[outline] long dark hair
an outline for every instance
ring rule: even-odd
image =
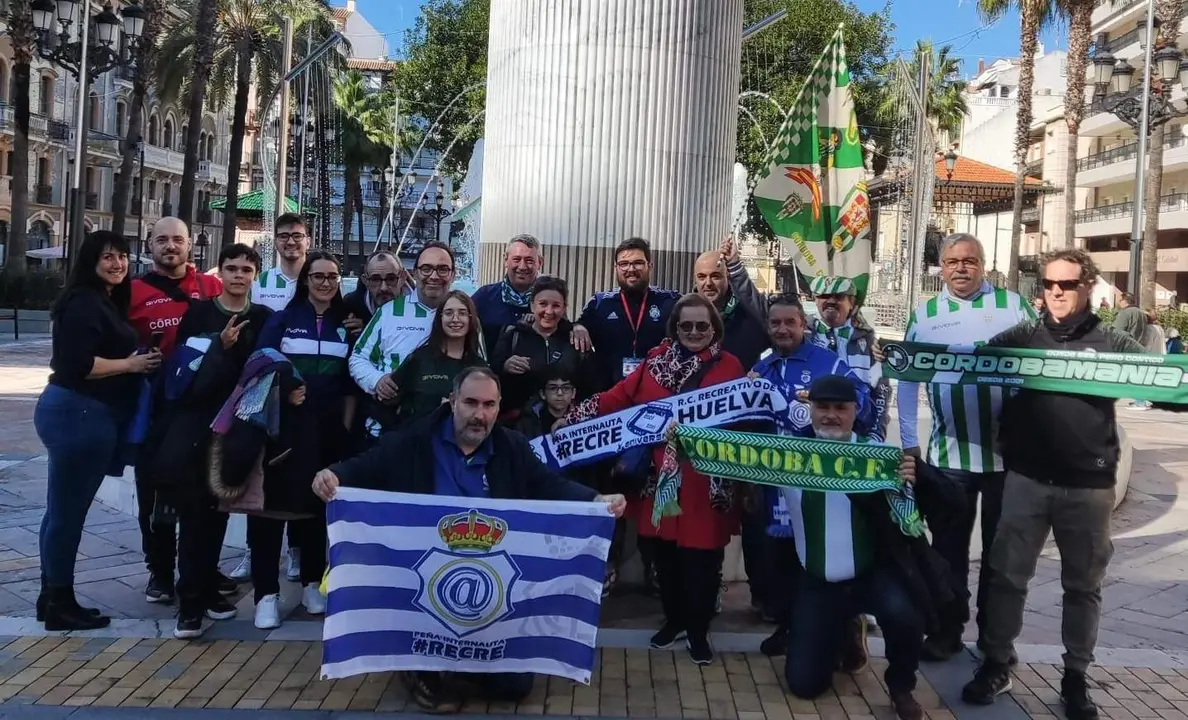
[[[72,261],[73,265],[62,292],[55,302],[50,315],[56,319],[73,293],[86,289],[95,290],[105,297],[109,297],[122,318],[127,318],[131,300],[131,273],[126,274],[122,282],[107,292],[107,285],[97,272],[97,266],[104,252],[110,249],[126,256],[130,254],[129,242],[122,236],[110,231],[99,230],[88,234]]]
[[[447,303],[452,299],[458,299],[469,312],[469,321],[468,328],[464,343],[464,355],[479,356],[479,329],[481,325],[476,307],[472,300],[464,291],[454,290],[446,294],[438,306],[429,335],[425,343],[426,346],[438,352],[444,352],[444,346],[445,340],[443,312]]]
[[[309,301],[309,277],[313,263],[320,260],[332,262],[341,276],[342,268],[339,259],[331,253],[319,250],[308,253],[297,279],[297,284],[293,297],[286,307],[286,310],[303,305]],[[343,300],[340,285],[331,301],[330,312],[336,316],[342,316]]]

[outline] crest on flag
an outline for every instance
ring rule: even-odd
[[[438,532],[447,549],[430,548],[413,567],[421,580],[421,586],[414,601],[417,606],[459,637],[475,633],[509,616],[514,610],[510,599],[512,587],[522,573],[507,553],[493,550],[507,534],[509,525],[501,519],[472,510],[466,513],[445,516],[438,522]]]
[[[818,59],[789,115],[776,137],[752,196],[760,211],[778,239],[791,241],[794,262],[803,275],[852,278],[860,301],[865,295],[870,273],[870,209],[861,141],[852,95],[842,27],[838,29]]]

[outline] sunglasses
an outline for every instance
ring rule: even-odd
[[[711,327],[711,323],[704,321],[684,321],[677,324],[677,328],[682,332],[687,333],[696,332],[703,333],[709,331]]]
[[[1066,292],[1070,292],[1076,290],[1081,284],[1081,280],[1055,280],[1044,278],[1042,282],[1044,289],[1049,291],[1057,287]]]

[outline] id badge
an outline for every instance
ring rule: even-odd
[[[624,358],[622,365],[622,376],[625,378],[637,369],[642,362],[642,360],[637,358]]]

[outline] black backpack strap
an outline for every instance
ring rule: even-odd
[[[162,276],[154,272],[149,272],[141,278],[142,281],[163,293],[171,299],[178,302],[183,302],[188,305],[193,303],[195,299],[182,291],[178,285],[171,282]],[[201,282],[199,286],[201,289]]]

